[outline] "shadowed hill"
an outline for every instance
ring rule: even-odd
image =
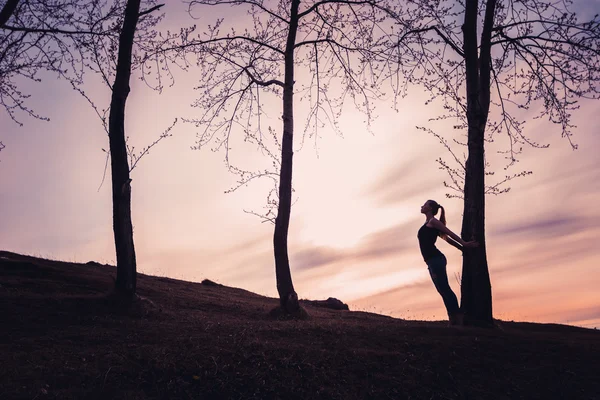
[[[195,283],[139,274],[137,291],[143,298],[128,309],[116,304],[108,294],[114,283],[116,268],[95,263],[77,264],[46,260],[0,251],[0,399],[377,399],[600,399],[600,332],[562,325],[499,322],[498,329],[452,328],[441,322],[408,321],[364,312],[340,311],[304,304],[310,316],[306,321],[276,320],[268,315],[279,300],[220,285]]]

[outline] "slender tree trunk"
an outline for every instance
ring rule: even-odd
[[[133,296],[136,291],[136,262],[131,214],[131,188],[124,127],[126,102],[130,89],[131,64],[133,41],[139,16],[140,0],[127,0],[123,25],[119,40],[119,49],[115,81],[113,86],[109,119],[109,136],[111,160],[113,212],[113,225],[117,262],[116,292],[122,295]]]
[[[0,11],[0,27],[2,27],[6,24],[10,17],[14,12],[19,2],[19,0],[8,0],[5,4]]]
[[[293,112],[294,70],[294,51],[298,21],[298,12],[300,0],[292,0],[291,7],[290,23],[285,52],[285,78],[283,94],[283,130],[281,163],[278,212],[276,219],[273,241],[274,245],[274,253],[276,268],[276,280],[282,311],[286,313],[295,313],[299,308],[298,298],[293,286],[289,262],[287,242],[291,209],[293,158],[293,131],[294,127]]]
[[[467,105],[468,135],[468,158],[466,164],[465,178],[463,223],[461,233],[463,240],[478,240],[481,246],[464,252],[461,288],[461,308],[465,315],[465,323],[472,325],[490,326],[493,324],[491,287],[486,253],[485,230],[485,164],[484,137],[489,109],[490,93],[490,39],[496,0],[488,0],[487,5],[479,56],[478,58],[477,25],[478,0],[466,0],[465,21],[463,27],[465,60],[466,65]]]

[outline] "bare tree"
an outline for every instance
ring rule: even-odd
[[[113,213],[113,226],[117,263],[117,277],[115,286],[117,294],[130,298],[135,295],[137,270],[131,213],[131,184],[130,172],[140,158],[146,154],[150,148],[169,135],[170,127],[158,139],[136,156],[129,151],[125,129],[125,113],[126,103],[130,90],[130,81],[132,73],[132,65],[143,67],[140,53],[147,51],[154,43],[158,33],[153,29],[162,16],[152,16],[151,13],[163,7],[152,0],[145,1],[145,9],[141,11],[141,0],[127,0],[123,12],[122,24],[117,43],[109,37],[95,37],[90,47],[95,55],[92,63],[86,64],[101,75],[103,80],[111,87],[111,98],[107,128],[109,140],[111,167]],[[106,122],[104,114],[99,114],[102,120]],[[110,79],[114,79],[114,83],[110,84]],[[136,53],[134,44],[138,47]],[[128,160],[132,161],[131,168]]]
[[[127,297],[134,295],[136,290],[136,264],[131,215],[131,200],[130,171],[149,150],[161,140],[170,135],[171,125],[153,142],[137,154],[127,143],[124,126],[126,101],[129,93],[132,66],[142,71],[142,79],[150,85],[149,76],[154,75],[159,79],[152,88],[162,90],[162,76],[172,77],[160,54],[147,58],[142,57],[162,40],[154,29],[161,17],[150,14],[163,6],[152,0],[144,1],[144,10],[140,11],[142,0],[77,0],[56,2],[49,0],[8,0],[0,12],[0,102],[14,121],[20,123],[16,118],[15,110],[45,120],[24,103],[28,96],[18,89],[17,78],[24,78],[39,82],[38,74],[42,71],[54,72],[66,80],[91,103],[101,119],[109,138],[109,152],[111,161],[113,209],[113,226],[117,259],[116,292]],[[96,72],[111,90],[112,96],[109,108],[101,113],[83,89],[83,73],[90,70]],[[153,63],[158,66],[155,75],[143,70]]]
[[[236,6],[245,8],[249,16],[244,20],[245,28],[222,31],[224,22],[221,18],[200,36],[182,35],[182,43],[175,47],[185,60],[191,48],[196,51],[202,78],[198,88],[202,94],[195,105],[202,109],[202,116],[191,121],[202,128],[197,145],[201,147],[209,143],[225,151],[227,164],[233,171],[240,174],[239,186],[268,175],[278,185],[269,200],[269,206],[264,218],[274,223],[273,242],[277,285],[280,301],[280,310],[285,314],[296,315],[302,311],[293,285],[288,254],[288,237],[292,200],[292,183],[296,95],[307,102],[304,134],[316,139],[320,128],[329,123],[339,132],[336,122],[345,104],[349,103],[366,115],[367,124],[374,118],[373,100],[384,98],[382,88],[385,81],[389,81],[393,99],[400,89],[397,72],[397,59],[389,54],[396,26],[387,18],[397,12],[393,2],[374,0],[362,1],[310,1],[301,4],[300,0],[248,1],[195,0],[190,3],[190,12],[214,6]],[[243,132],[244,140],[253,143],[273,159],[273,169],[249,172],[230,164],[230,138],[237,129]],[[265,126],[266,98],[281,101],[282,130]]]
[[[437,160],[449,174],[450,182],[443,182],[449,188],[465,201],[461,235],[464,240],[478,240],[481,247],[464,252],[461,288],[461,307],[469,324],[493,325],[491,287],[486,252],[485,227],[485,194],[500,194],[509,190],[502,186],[511,179],[531,173],[527,171],[510,174],[493,183],[486,183],[486,177],[495,174],[485,154],[485,145],[504,137],[508,145],[499,151],[505,159],[505,170],[513,167],[523,146],[545,147],[528,138],[524,133],[524,112],[535,113],[535,118],[546,118],[559,126],[563,135],[575,149],[576,145],[572,140],[572,114],[579,106],[579,99],[598,99],[600,95],[600,21],[597,15],[584,23],[579,20],[569,1],[553,2],[538,0],[479,1],[468,0],[464,2],[415,0],[410,5],[405,23],[410,29],[398,42],[414,56],[413,63],[404,63],[405,72],[412,82],[422,84],[431,94],[431,100],[440,99],[446,113],[433,119],[440,121],[453,121],[454,128],[464,133],[462,138],[447,139],[429,128],[420,128],[433,133],[451,152],[453,162]],[[466,157],[459,156],[455,145],[467,146]]]

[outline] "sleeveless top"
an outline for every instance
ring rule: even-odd
[[[417,235],[419,242],[421,253],[425,262],[432,258],[436,256],[443,256],[443,253],[436,248],[435,243],[439,233],[439,229],[428,227],[426,222],[419,230]]]

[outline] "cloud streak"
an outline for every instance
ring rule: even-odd
[[[507,236],[511,237],[518,236],[529,236],[533,238],[548,239],[567,236],[583,232],[593,226],[599,226],[600,218],[595,217],[572,215],[557,215],[545,217],[537,218],[533,220],[525,221],[520,220],[509,225],[492,230],[492,234],[496,236]]]
[[[337,249],[332,247],[320,246],[309,246],[303,245],[300,249],[292,247],[292,252],[291,261],[294,267],[300,270],[312,269],[321,267],[335,263],[348,262],[374,263],[382,259],[389,259],[400,255],[407,251],[414,249],[417,244],[416,233],[419,225],[416,219],[413,219],[366,235],[355,247],[347,249]]]
[[[425,162],[420,158],[413,158],[407,161],[403,159],[393,167],[387,170],[384,175],[377,179],[363,194],[368,197],[373,198],[378,206],[389,206],[394,205],[408,201],[418,196],[422,196],[427,193],[435,192],[441,185],[441,180],[426,173]],[[427,161],[433,165],[433,159]]]

